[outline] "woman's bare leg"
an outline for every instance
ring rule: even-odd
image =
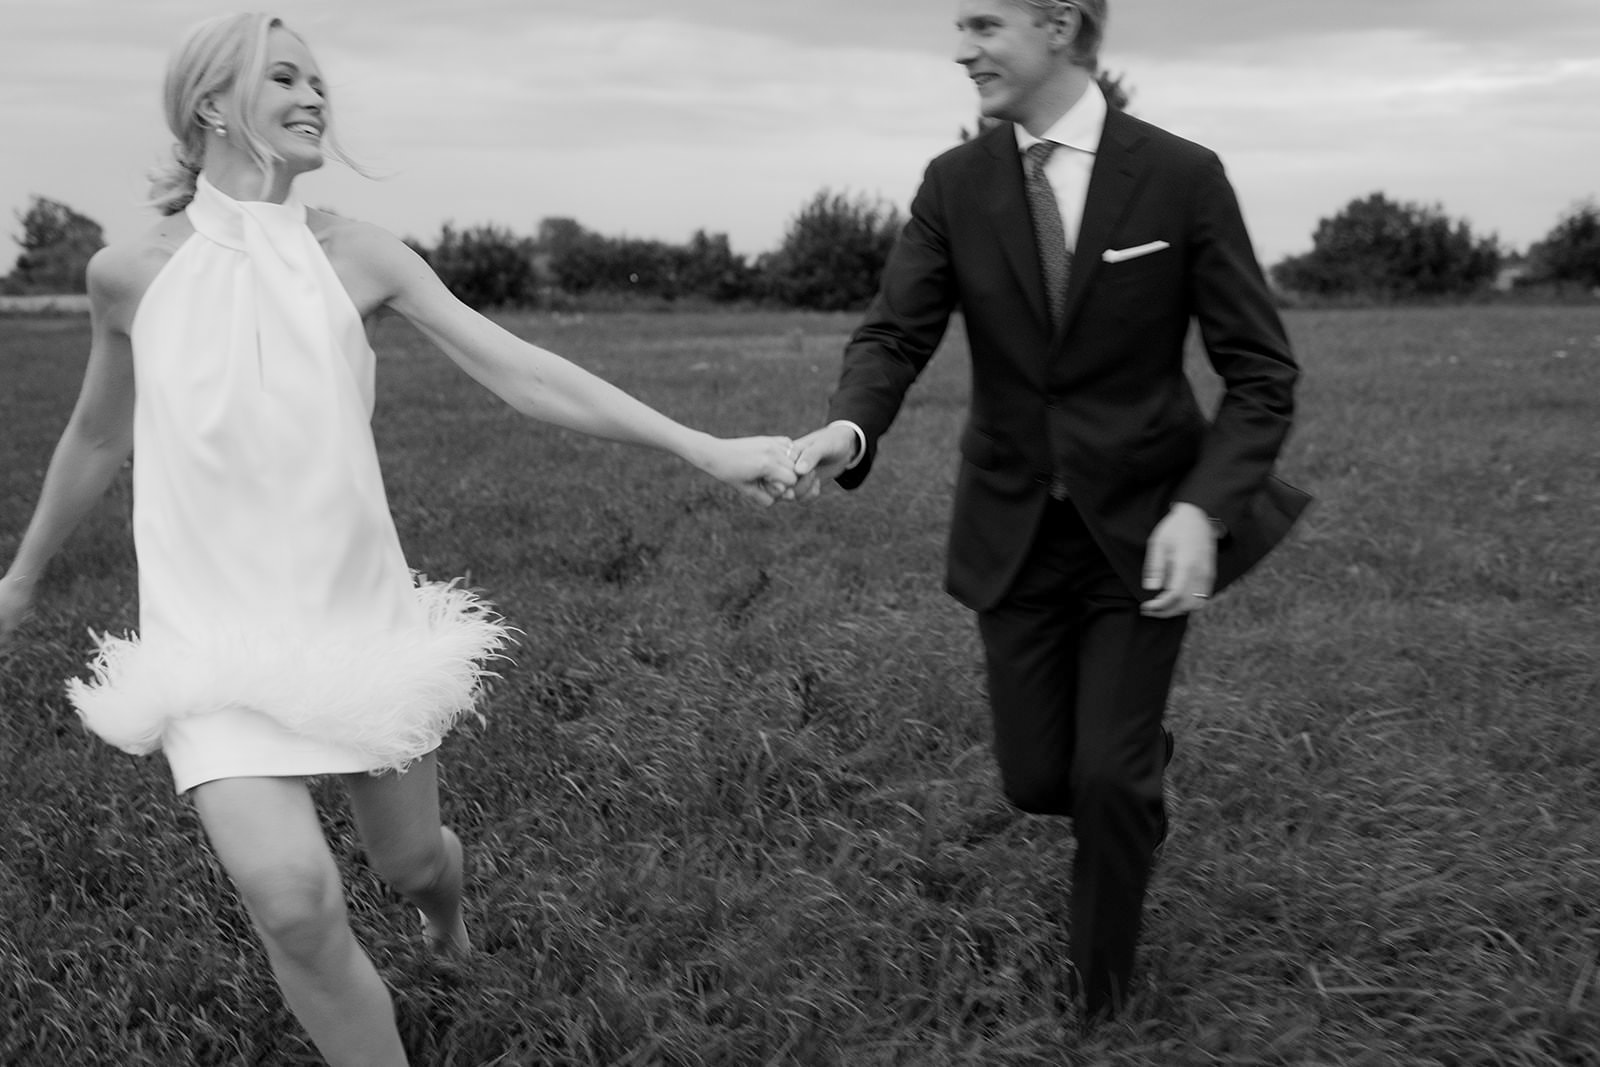
[[[429,941],[438,951],[464,955],[471,950],[462,910],[464,874],[462,845],[457,836],[440,821],[436,757],[431,752],[401,774],[345,775],[355,821],[375,871],[422,912]]]
[[[234,883],[264,943],[275,976],[289,1004],[330,1066],[390,1067],[406,1064],[389,992],[350,928],[340,877],[306,785],[300,778],[233,778],[201,784],[191,794],[216,855]]]

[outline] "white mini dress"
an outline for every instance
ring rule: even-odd
[[[139,575],[139,633],[122,637],[101,635],[91,681],[70,681],[69,695],[88,728],[119,748],[139,755],[163,749],[179,792],[219,778],[398,771],[432,750],[462,716],[474,713],[489,661],[509,642],[509,632],[489,606],[459,584],[424,581],[405,562],[389,510],[371,429],[375,360],[357,311],[307,223],[304,203],[239,202],[202,178],[186,212],[195,229],[143,294],[131,331],[135,376],[133,523]]]

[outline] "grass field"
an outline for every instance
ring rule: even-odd
[[[426,958],[408,910],[364,869],[334,786],[318,786],[348,879],[356,927],[392,986],[415,1063],[433,1065],[1187,1065],[1191,1064],[1600,1065],[1600,467],[1600,309],[1480,308],[1290,313],[1289,325],[1307,372],[1284,474],[1319,497],[1294,539],[1193,629],[1169,718],[1180,742],[1171,776],[1175,831],[1152,886],[1136,1002],[1119,1022],[1079,1036],[1062,1013],[1068,826],[1011,812],[996,794],[973,621],[940,591],[944,529],[967,381],[959,336],[910,398],[866,489],[828,493],[807,509],[759,511],[671,460],[520,421],[398,323],[382,327],[378,432],[396,521],[413,566],[437,577],[468,575],[528,636],[492,691],[485,724],[460,731],[444,747],[447,816],[468,840],[475,960],[449,969]],[[136,609],[125,477],[51,570],[28,638],[0,667],[0,1064],[281,1065],[317,1062],[281,1003],[257,944],[159,759],[134,760],[85,736],[61,692],[88,657],[88,629],[132,628]],[[802,432],[821,415],[848,317],[747,314],[508,319],[516,330],[589,366],[685,421],[722,433]],[[14,550],[81,374],[87,328],[81,318],[0,318],[0,561]]]

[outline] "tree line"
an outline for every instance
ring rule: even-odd
[[[822,310],[858,309],[871,299],[887,255],[904,221],[900,210],[880,199],[824,189],[805,202],[790,220],[778,249],[752,259],[732,251],[726,235],[697,230],[685,244],[599,234],[570,218],[545,218],[529,236],[493,224],[458,228],[447,222],[433,243],[406,239],[459,298],[475,308],[560,308],[653,302],[772,306]],[[1600,290],[1600,206],[1593,197],[1575,205],[1522,257],[1513,257],[1495,238],[1476,235],[1467,221],[1451,218],[1438,206],[1398,202],[1376,191],[1318,222],[1310,251],[1274,263],[1268,275],[1285,298],[1396,302],[1472,297],[1497,285],[1506,264],[1516,261],[1519,285]],[[10,274],[0,280],[0,295],[82,293],[86,262],[104,243],[100,225],[63,204],[35,195],[26,211],[18,213],[21,252]]]
[[[560,308],[572,305],[646,301],[768,305],[823,310],[858,308],[870,301],[887,254],[904,222],[899,209],[879,199],[824,189],[807,201],[792,218],[777,251],[751,259],[732,250],[727,235],[696,231],[686,243],[602,235],[569,218],[544,218],[532,235],[519,235],[504,226],[492,224],[459,227],[447,222],[432,243],[408,237],[405,242],[425,260],[459,299],[475,308]],[[0,295],[83,293],[87,261],[104,243],[101,225],[59,202],[35,195],[26,211],[18,213],[20,253],[10,274],[0,280]]]
[[[1574,205],[1524,256],[1514,256],[1493,237],[1475,236],[1468,221],[1451,219],[1437,206],[1395,201],[1377,192],[1352,201],[1335,215],[1320,220],[1313,234],[1310,252],[1285,258],[1270,269],[1270,277],[1280,291],[1301,297],[1358,299],[1391,302],[1468,297],[1500,284],[1503,267],[1516,266],[1515,286],[1600,290],[1600,205],[1592,198]]]
[[[732,251],[727,235],[697,230],[686,243],[602,235],[565,216],[542,219],[532,236],[520,237],[503,227],[487,225],[458,229],[447,223],[434,244],[408,241],[462,301],[474,307],[558,307],[571,302],[604,303],[607,298],[637,298],[668,303],[759,304],[825,310],[862,307],[875,291],[877,276],[902,225],[900,210],[878,199],[823,189],[806,202],[791,220],[777,251],[752,259]]]

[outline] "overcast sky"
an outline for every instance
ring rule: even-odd
[[[600,233],[683,241],[696,229],[728,234],[736,250],[752,255],[775,248],[795,211],[822,187],[908,204],[925,164],[974,120],[975,95],[952,56],[954,0],[283,0],[274,10],[309,40],[332,90],[336,122],[346,148],[381,177],[374,182],[333,167],[303,180],[306,200],[432,243],[442,223],[494,223],[527,235],[546,216],[569,216]],[[1600,194],[1600,1],[1588,0],[1114,0],[1103,62],[1134,88],[1133,113],[1218,150],[1232,175],[1264,262],[1307,249],[1317,220],[1372,192],[1432,204],[1519,249],[1542,236],[1577,201]],[[31,193],[61,201],[103,224],[109,241],[130,238],[147,223],[145,174],[171,145],[159,114],[159,83],[169,50],[193,21],[236,8],[209,0],[0,0],[0,208],[11,237]],[[0,240],[0,274],[16,252]]]

